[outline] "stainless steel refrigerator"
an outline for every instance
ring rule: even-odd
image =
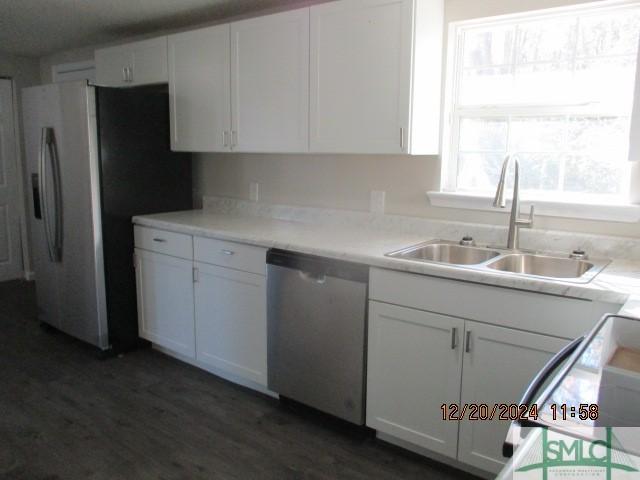
[[[131,216],[135,215],[189,209],[192,205],[191,156],[170,151],[169,102],[166,85],[121,89],[88,86],[85,82],[69,82],[26,88],[22,93],[26,164],[31,196],[30,207],[30,247],[34,266],[39,320],[104,350],[127,351],[143,342],[138,338]]]

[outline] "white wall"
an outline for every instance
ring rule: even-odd
[[[39,84],[40,80],[39,62],[38,59],[26,57],[10,55],[11,54],[0,53],[0,77],[8,77],[14,79],[14,86],[19,100],[22,88]],[[18,103],[19,126],[20,130],[22,124],[20,108],[20,100]]]
[[[52,83],[52,66],[59,64],[79,62],[86,61],[94,59],[94,54],[95,46],[88,46],[71,50],[60,52],[41,58],[39,62],[39,68],[41,83],[45,84]]]

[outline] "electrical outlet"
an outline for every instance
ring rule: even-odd
[[[373,190],[375,191],[371,191],[370,198],[370,209],[371,213],[384,214],[385,210],[385,201],[386,191],[377,191]]]
[[[259,183],[257,182],[250,182],[250,200],[253,202],[259,202]]]

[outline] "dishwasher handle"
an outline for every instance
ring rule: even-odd
[[[323,284],[326,282],[327,278],[325,274],[315,275],[309,272],[307,272],[299,270],[298,273],[299,277],[305,281],[310,282],[312,282],[318,284]]]
[[[267,253],[267,264],[289,269],[299,272],[298,275],[300,279],[319,284],[323,284],[330,278],[336,278],[364,283],[368,283],[368,266],[356,263],[299,253],[276,249],[270,249]]]

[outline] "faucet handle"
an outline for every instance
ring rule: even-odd
[[[526,220],[528,229],[533,227],[535,209],[534,205],[531,205],[529,215],[527,220]]]
[[[528,217],[529,218],[523,219],[518,219],[516,223],[521,227],[532,228],[533,226],[535,210],[534,205],[531,205],[530,210]]]

